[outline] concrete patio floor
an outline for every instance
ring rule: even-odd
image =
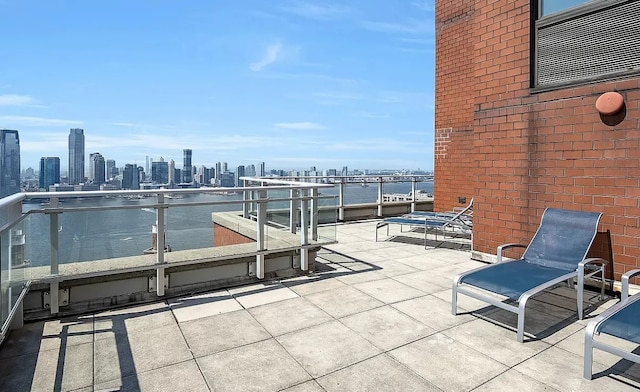
[[[591,317],[617,302],[613,299],[597,303],[597,293],[586,293],[587,300],[593,304],[585,320],[576,321],[574,291],[566,287],[557,287],[529,302],[525,331],[530,334],[523,344],[516,342],[516,316],[464,296],[459,297],[460,315],[451,315],[451,281],[455,274],[483,264],[470,260],[469,240],[428,241],[433,247],[423,248],[421,233],[400,232],[399,228],[391,228],[392,237],[382,236],[383,241],[374,242],[375,221],[337,225],[337,243],[320,251],[318,270],[309,276],[219,291],[66,319],[31,323],[11,334],[0,351],[0,391],[277,391],[304,392],[327,391],[513,391],[547,391],[636,390],[640,385],[640,367],[596,349],[593,381],[582,379],[584,327]]]

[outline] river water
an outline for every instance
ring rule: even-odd
[[[63,200],[62,207],[113,206],[127,206],[135,208],[114,210],[67,212],[59,215],[58,230],[59,243],[58,256],[60,263],[64,263],[140,255],[146,249],[151,247],[151,231],[156,219],[156,212],[151,206],[155,201],[155,197],[139,199],[113,198],[105,199]],[[234,204],[181,207],[171,207],[167,209],[166,222],[166,242],[174,250],[196,249],[212,246],[212,229],[211,212],[242,210],[242,203]],[[50,228],[49,216],[41,213],[32,213],[23,223],[26,237],[25,256],[33,266],[48,265],[50,258],[49,232]],[[378,188],[376,183],[366,187],[354,183],[345,187],[345,204],[373,203],[377,201]],[[242,194],[228,195],[214,195],[199,194],[186,195],[181,199],[170,199],[168,204],[242,200]],[[384,183],[384,193],[411,193],[411,183]],[[320,189],[320,196],[330,196],[339,194],[337,188]],[[418,183],[418,189],[433,193],[433,182]],[[320,206],[337,205],[337,199],[325,199],[320,201]],[[269,209],[287,207],[287,203],[274,203],[268,205]],[[35,209],[42,208],[39,204],[26,205],[26,209]],[[286,197],[283,193],[277,195],[270,192],[269,197]],[[170,260],[170,253],[165,257]]]

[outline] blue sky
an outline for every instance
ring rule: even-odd
[[[23,168],[36,167],[41,156],[59,156],[66,170],[69,127],[85,129],[86,153],[98,152],[122,166],[126,163],[144,164],[145,157],[174,159],[180,168],[183,148],[192,148],[194,165],[212,166],[218,161],[227,161],[230,166],[266,162],[267,168],[302,169],[310,167],[364,169],[433,169],[434,55],[434,0],[269,1],[257,0],[90,0],[0,0],[0,128],[20,130]]]

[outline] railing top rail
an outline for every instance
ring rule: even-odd
[[[16,194],[2,199],[0,199],[0,208],[7,206],[28,198],[59,198],[82,197],[109,196],[146,195],[153,196],[159,194],[191,194],[241,192],[247,190],[252,191],[256,190],[256,186],[250,187],[207,187],[193,188],[171,189],[110,190],[90,191],[71,191],[49,192],[28,192]],[[320,188],[329,187],[332,185],[287,181],[280,180],[272,183],[277,185],[269,186],[266,190],[284,190],[300,188]],[[257,178],[256,181],[266,182]]]
[[[257,177],[261,180],[270,179],[280,179],[281,182],[284,179],[344,179],[367,180],[394,179],[403,179],[407,180],[414,179],[420,179],[429,181],[434,179],[434,175],[421,175],[413,174],[409,175],[393,174],[377,174],[375,175],[320,175],[308,176],[304,175],[272,177]]]
[[[291,184],[286,186],[289,188],[325,188],[334,187],[330,184],[326,184],[305,182],[285,180],[281,178],[301,178],[299,177],[276,177],[272,178],[250,177],[240,177],[240,179],[250,181],[257,182],[265,184],[282,184],[280,185]],[[268,189],[274,189],[271,185]],[[239,189],[238,187],[233,189]]]

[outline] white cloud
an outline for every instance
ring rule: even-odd
[[[28,127],[53,126],[78,126],[83,124],[83,121],[61,119],[38,117],[28,116],[24,116],[7,115],[3,116],[0,116],[0,124],[6,124],[12,127],[21,127],[19,126]]]
[[[412,3],[412,5],[418,8],[423,11],[431,12],[435,12],[435,2],[436,1],[433,0],[429,1],[417,1]]]
[[[378,22],[366,21],[362,22],[362,26],[366,29],[377,32],[384,33],[420,34],[435,34],[435,28],[432,20],[411,20],[403,23],[385,22]]]
[[[0,95],[0,106],[32,106],[36,104],[36,100],[30,96],[26,95],[4,94],[6,95]]]
[[[296,1],[287,6],[282,8],[283,11],[301,16],[306,18],[324,20],[339,17],[348,13],[352,10],[348,7],[343,5],[331,4],[315,4],[310,2]]]
[[[322,125],[317,123],[309,122],[293,122],[291,123],[277,123],[273,125],[277,127],[285,129],[298,130],[321,130],[327,128]]]
[[[280,59],[282,54],[283,47],[281,42],[275,42],[267,47],[263,56],[260,60],[250,65],[250,69],[255,72],[258,72],[262,70],[266,67],[274,63]]]

